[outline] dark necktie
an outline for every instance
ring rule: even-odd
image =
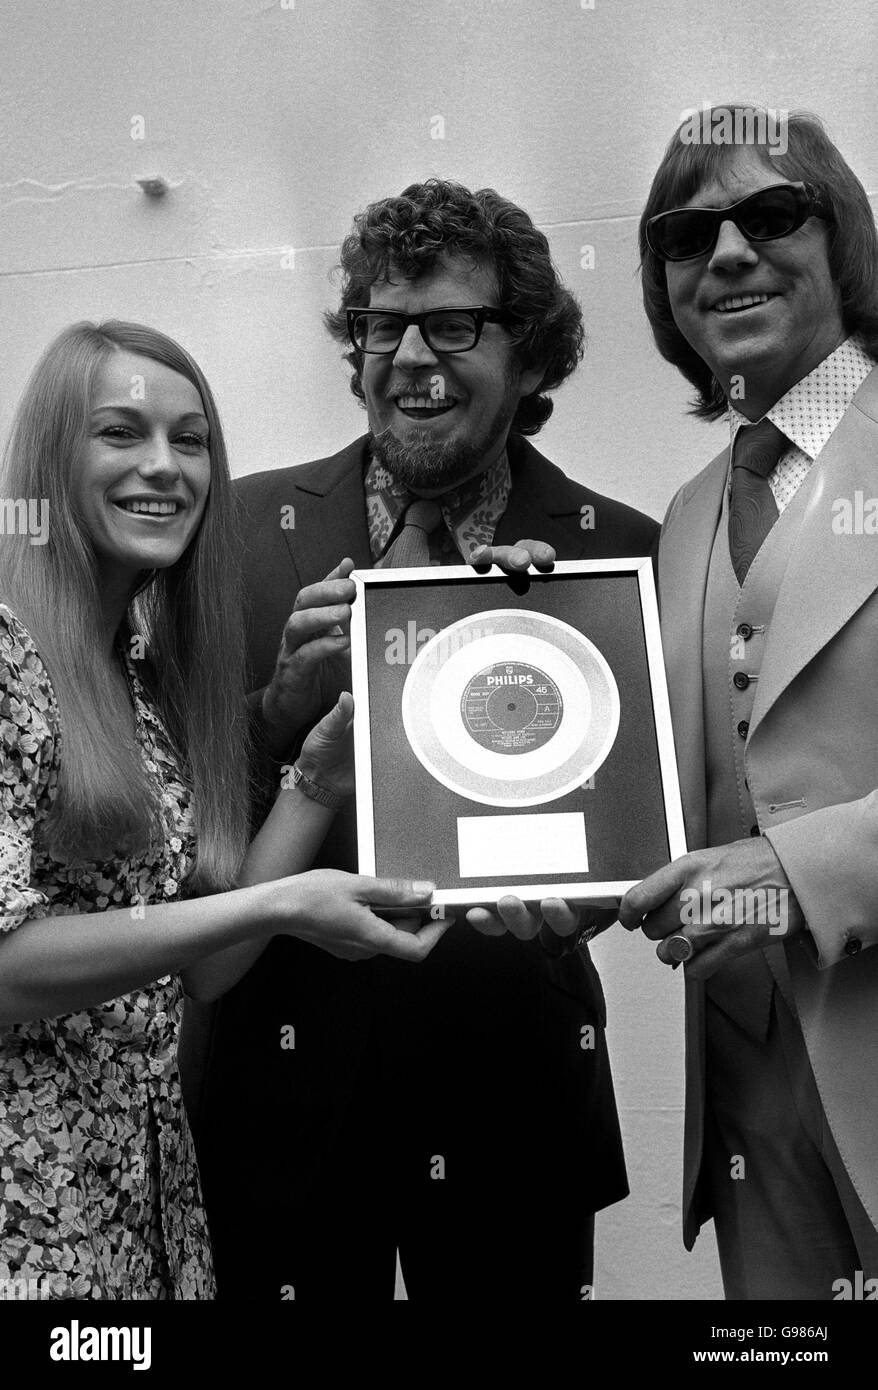
[[[753,560],[778,517],[778,510],[767,479],[790,442],[785,435],[767,418],[755,424],[741,427],[736,437],[733,456],[728,528],[730,557],[739,584],[743,584]]]
[[[376,567],[406,568],[428,565],[430,560],[429,537],[442,520],[441,508],[438,502],[432,499],[415,498],[407,507],[403,519],[403,527]]]

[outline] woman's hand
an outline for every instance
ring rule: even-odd
[[[443,915],[422,925],[423,910],[427,908],[436,885],[370,877],[326,869],[311,871],[276,883],[273,912],[276,934],[291,935],[315,945],[339,958],[359,961],[380,954],[417,962],[425,959],[453,920],[443,907],[432,910]],[[393,922],[384,920],[383,913],[393,914]]]
[[[319,786],[326,788],[341,797],[349,797],[354,791],[353,726],[354,701],[350,693],[343,691],[333,709],[318,722],[305,739],[298,761],[302,774]]]

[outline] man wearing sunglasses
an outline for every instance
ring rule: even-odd
[[[392,1300],[397,1246],[410,1300],[468,1303],[571,1302],[587,1297],[592,1277],[593,1212],[626,1196],[627,1186],[604,1034],[604,1004],[598,976],[567,907],[548,903],[543,929],[521,928],[515,914],[495,932],[486,912],[457,922],[423,966],[401,971],[386,957],[352,965],[286,939],[275,942],[241,986],[221,1003],[199,1142],[221,1296],[275,1300],[292,1287],[298,1300]],[[452,182],[430,180],[367,208],[342,246],[342,305],[326,318],[352,369],[351,387],[366,409],[369,431],[330,459],[242,479],[248,551],[245,576],[252,608],[251,663],[275,755],[288,762],[290,729],[307,728],[349,683],[350,568],[492,561],[523,570],[531,562],[649,553],[658,529],[649,518],[570,480],[529,443],[553,411],[549,394],[576,368],[582,348],[581,310],[555,273],[546,239],[523,210],[488,189],[474,194]],[[345,809],[325,846],[324,864],[355,866],[354,815]],[[230,1136],[228,1095],[247,1095],[255,1123]],[[295,1049],[278,1046],[284,1024],[295,1026]],[[282,530],[275,520],[292,504],[296,528]]]
[[[814,117],[790,116],[784,156],[763,146],[669,145],[650,192],[640,227],[644,302],[658,347],[695,388],[695,413],[709,420],[728,414],[731,445],[673,499],[663,526],[659,564],[662,624],[690,853],[637,886],[623,901],[620,920],[657,941],[661,961],[687,961],[687,1102],[683,1236],[690,1249],[702,1224],[713,1216],[727,1298],[810,1299],[849,1297],[878,1271],[878,762],[878,544],[855,500],[878,494],[878,250],[873,215],[861,185]]]

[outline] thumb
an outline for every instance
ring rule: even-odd
[[[625,929],[630,931],[638,928],[647,914],[654,911],[680,890],[686,882],[691,866],[691,858],[687,855],[666,864],[626,892],[620,903],[618,920]]]
[[[344,579],[348,578],[355,567],[354,561],[349,557],[345,557],[325,576],[325,580]]]
[[[413,907],[428,904],[435,890],[436,885],[428,881],[413,881],[393,879],[374,879],[364,878],[363,900],[373,907]]]
[[[318,723],[314,730],[331,739],[339,738],[345,731],[353,716],[354,707],[353,696],[348,692],[342,691],[335,705]]]

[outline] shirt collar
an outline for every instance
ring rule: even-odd
[[[781,430],[787,438],[813,462],[821,451],[839,423],[856,391],[876,364],[866,351],[859,335],[851,335],[774,404],[765,416]],[[730,441],[733,448],[738,429],[751,423],[729,402]]]
[[[466,559],[479,545],[492,543],[495,530],[506,508],[511,487],[511,474],[506,450],[485,470],[436,498],[442,512],[443,520],[461,555]],[[364,478],[370,546],[375,559],[385,551],[400,516],[416,495],[372,455]]]

